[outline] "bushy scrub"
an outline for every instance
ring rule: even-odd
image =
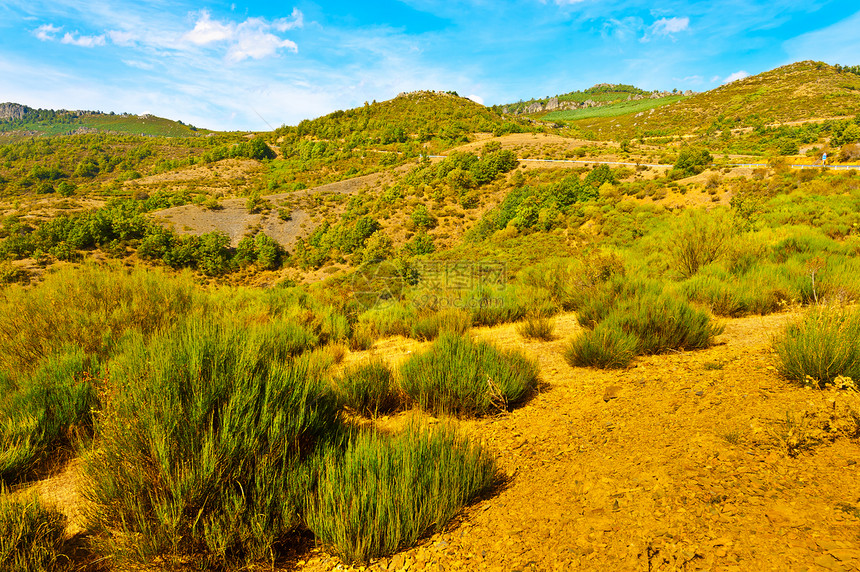
[[[565,352],[565,358],[573,367],[594,367],[610,369],[626,367],[639,352],[639,338],[634,334],[626,332],[614,325],[603,323],[598,325],[592,330],[586,331],[572,340]]]
[[[302,458],[338,430],[337,404],[326,383],[308,374],[306,361],[286,362],[282,358],[292,352],[290,346],[282,346],[276,329],[241,327],[211,318],[185,321],[147,342],[141,335],[129,340],[122,354],[110,364],[109,400],[97,418],[96,435],[99,446],[86,462],[86,472],[92,484],[86,494],[94,505],[89,520],[109,551],[147,561],[157,557],[176,563],[193,556],[202,565],[217,567],[270,558],[274,544],[299,523],[298,488],[302,478]]]
[[[336,394],[341,403],[359,414],[374,416],[380,413],[387,413],[396,408],[399,402],[399,398],[391,369],[380,359],[374,359],[365,363],[361,363],[347,368],[334,384]]]
[[[419,537],[440,529],[464,506],[490,487],[495,479],[496,469],[492,455],[453,430],[445,428],[430,430],[411,425],[404,433],[391,437],[381,433],[365,432],[352,435],[344,448],[329,448],[315,461],[316,486],[306,505],[307,526],[327,547],[348,562],[366,562],[372,558],[387,555],[414,544]]]
[[[518,333],[523,337],[529,339],[534,339],[546,341],[550,341],[554,339],[554,332],[555,324],[554,320],[543,312],[528,313],[526,318],[517,328]]]
[[[71,349],[66,352],[49,358],[33,373],[14,382],[5,375],[0,374],[0,481],[16,481],[27,475],[29,471],[60,447],[72,445],[73,434],[77,431],[89,432],[92,425],[91,407],[97,402],[96,391],[91,373],[95,368],[79,349]]]
[[[822,386],[834,383],[835,379],[841,376],[857,381],[860,377],[860,311],[829,307],[813,307],[807,314],[804,319],[787,327],[783,333],[774,340],[773,347],[779,359],[778,364],[779,371],[787,378],[803,383],[811,383]]]
[[[691,306],[686,302],[670,294],[657,293],[651,285],[643,284],[640,290],[628,289],[629,297],[618,296],[611,305],[602,304],[599,311],[594,311],[595,321],[593,327],[573,339],[566,353],[567,360],[574,366],[626,367],[635,355],[663,353],[675,349],[701,349],[711,346],[714,337],[722,332],[722,327],[713,323],[708,314]]]
[[[415,355],[403,364],[401,370],[401,389],[423,409],[437,413],[446,413],[458,415],[484,415],[505,409],[520,402],[536,387],[538,379],[538,366],[517,351],[504,352],[485,342],[474,342],[465,337],[450,333],[443,333],[426,352]]]
[[[0,489],[0,570],[12,572],[45,572],[69,569],[69,561],[62,553],[64,543],[65,517],[56,511],[44,508],[35,497],[13,496],[4,489]]]
[[[451,332],[457,334],[462,334],[466,332],[471,325],[471,316],[467,313],[463,311],[455,309],[450,309],[432,313],[421,318],[414,324],[411,334],[414,338],[427,341],[436,339],[442,332]]]
[[[499,289],[483,286],[469,292],[463,300],[464,306],[470,309],[473,326],[493,326],[502,323],[508,323],[518,321],[526,314],[526,305],[518,299],[516,290],[511,287]]]
[[[81,269],[67,268],[46,275],[45,280],[34,288],[28,289],[13,286],[6,290],[0,304],[0,368],[15,374],[29,372],[44,359],[70,345],[80,348],[87,355],[107,355],[126,331],[136,331],[149,335],[188,314],[198,298],[193,283],[187,278],[171,277],[162,272],[143,269],[129,270],[84,265]]]

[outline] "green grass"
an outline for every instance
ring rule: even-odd
[[[421,318],[413,325],[411,336],[419,340],[429,341],[436,339],[441,333],[448,332],[459,334],[463,334],[468,330],[471,325],[471,316],[467,313],[463,311],[455,309],[450,309],[436,312]]]
[[[70,569],[68,558],[62,554],[64,543],[65,517],[56,511],[47,509],[34,497],[19,495],[14,496],[4,489],[0,487],[0,572],[51,572]]]
[[[399,405],[399,397],[394,380],[393,373],[386,363],[380,359],[373,360],[348,367],[334,383],[335,392],[340,402],[350,409],[362,415],[375,416],[381,413],[389,413]]]
[[[406,394],[423,409],[438,414],[446,413],[463,416],[474,415],[480,416],[504,410],[524,400],[538,384],[538,366],[517,351],[502,352],[486,342],[474,342],[467,338],[450,333],[443,333],[428,351],[413,356],[401,366],[401,387]]]
[[[345,449],[329,448],[317,461],[318,481],[305,509],[308,527],[327,548],[348,562],[365,563],[373,558],[387,555],[412,545],[423,536],[442,529],[455,514],[493,484],[496,477],[493,455],[451,429],[423,429],[413,425],[404,432],[392,437],[377,432],[363,432],[351,436]]]
[[[640,112],[670,104],[687,98],[681,95],[674,95],[656,99],[646,99],[631,101],[624,101],[603,106],[581,109],[556,111],[550,112],[543,116],[542,120],[553,121],[572,121],[581,119],[615,117]]]
[[[58,448],[74,446],[76,438],[89,434],[92,426],[91,408],[97,403],[96,389],[91,373],[97,367],[87,359],[79,349],[70,349],[66,352],[46,359],[33,374],[21,378],[16,382],[0,373],[0,481],[13,482],[21,480],[41,463],[56,455]]]
[[[838,376],[848,377],[855,381],[860,379],[860,314],[857,310],[851,310],[829,307],[812,307],[801,322],[789,325],[782,334],[774,339],[773,346],[778,358],[778,369],[786,378],[808,385],[823,386],[833,384]]]

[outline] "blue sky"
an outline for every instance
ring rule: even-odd
[[[0,102],[11,101],[36,107],[150,113],[207,128],[229,130],[265,130],[418,89],[452,90],[489,105],[583,89],[600,82],[633,84],[644,89],[708,90],[730,80],[808,58],[847,65],[860,65],[860,6],[854,1],[719,0],[694,2],[623,0],[423,0],[243,2],[56,0],[0,0]]]

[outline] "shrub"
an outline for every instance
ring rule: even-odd
[[[472,326],[492,326],[502,323],[508,323],[517,321],[525,315],[526,311],[525,305],[519,301],[514,289],[508,287],[504,289],[492,289],[488,287],[480,287],[468,293],[467,298],[464,302],[471,310]]]
[[[565,353],[566,360],[574,367],[622,368],[628,366],[638,352],[640,341],[635,335],[624,331],[616,326],[608,324],[600,324],[592,330],[587,330],[572,340]]]
[[[67,569],[68,560],[62,553],[65,529],[65,516],[55,511],[44,508],[35,497],[12,496],[4,489],[0,489],[0,570],[20,572],[41,572]]]
[[[395,388],[392,371],[385,362],[380,359],[374,359],[368,362],[348,367],[335,383],[335,392],[340,402],[347,407],[363,415],[375,416],[380,413],[388,413],[398,406],[398,396]]]
[[[779,359],[778,366],[780,373],[789,379],[804,383],[813,383],[819,386],[832,384],[837,377],[848,377],[855,381],[860,379],[860,315],[857,310],[846,310],[827,307],[817,307],[810,310],[803,320],[787,327],[783,334],[774,339],[773,346]]]
[[[5,291],[4,299],[0,301],[0,367],[15,374],[31,372],[44,359],[70,345],[80,348],[87,355],[107,355],[127,329],[148,335],[174,322],[190,312],[195,298],[193,285],[190,280],[171,277],[160,271],[137,269],[129,272],[116,267],[100,268],[88,265],[78,269],[66,268],[47,275],[42,283],[31,289],[14,286]]]
[[[452,333],[443,333],[427,352],[414,355],[401,366],[401,389],[423,409],[437,413],[446,413],[458,415],[485,415],[495,411],[503,410],[522,401],[538,384],[538,366],[518,352],[501,352],[486,342],[475,342]]]
[[[680,172],[682,177],[692,176],[700,173],[713,162],[713,158],[707,149],[684,148],[680,153],[674,165],[674,169]]]
[[[93,505],[89,515],[92,529],[102,533],[100,540],[108,551],[146,561],[159,557],[172,565],[192,557],[199,566],[222,568],[269,558],[275,545],[299,523],[299,487],[303,477],[302,461],[320,441],[333,438],[339,429],[337,404],[324,382],[309,373],[306,360],[284,363],[279,359],[293,350],[288,346],[280,347],[276,329],[243,327],[211,318],[185,321],[147,342],[139,335],[129,339],[122,354],[111,363],[108,393],[113,396],[97,418],[96,436],[100,446],[87,460],[84,468],[92,484],[85,493]]]
[[[517,331],[522,337],[530,339],[538,339],[546,341],[550,341],[555,338],[554,333],[555,323],[550,317],[543,313],[539,312],[535,313],[531,313],[527,316],[525,321],[517,327]]]
[[[457,334],[464,334],[469,328],[471,324],[471,316],[463,311],[457,310],[444,310],[429,315],[422,318],[415,323],[412,329],[412,336],[417,339],[428,341],[436,339],[442,332],[449,332]]]
[[[94,367],[78,348],[55,356],[51,356],[31,374],[14,383],[7,377],[0,378],[0,480],[10,481],[19,480],[41,461],[45,460],[50,452],[60,446],[72,444],[73,430],[88,430],[92,427],[91,407],[96,403],[96,389],[91,382],[90,372]]]
[[[705,212],[697,210],[685,212],[679,229],[674,232],[670,249],[674,258],[676,266],[684,277],[692,276],[702,267],[719,259],[725,252],[731,232],[731,223],[721,212]]]
[[[492,455],[452,430],[446,429],[427,430],[412,426],[394,438],[375,432],[363,432],[351,436],[344,451],[330,447],[316,462],[318,481],[306,508],[307,523],[314,535],[347,562],[366,562],[375,557],[385,556],[412,545],[422,536],[441,529],[462,508],[491,486],[495,479],[496,469]]]
[[[663,353],[671,349],[702,349],[710,346],[715,336],[722,332],[722,327],[712,323],[709,317],[705,312],[695,309],[686,302],[669,295],[644,294],[618,304],[606,320],[607,324],[634,335],[640,340],[639,353],[648,354],[656,354]]]

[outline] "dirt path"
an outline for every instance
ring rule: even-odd
[[[503,491],[469,508],[457,523],[412,549],[372,564],[370,570],[855,570],[860,569],[860,519],[857,463],[860,445],[840,432],[854,427],[846,407],[860,411],[860,398],[855,394],[806,390],[786,383],[774,372],[770,338],[794,317],[793,313],[731,320],[716,346],[708,350],[640,358],[631,369],[615,372],[570,367],[561,356],[568,339],[577,328],[572,314],[557,320],[557,341],[524,342],[511,325],[474,332],[504,347],[518,347],[538,360],[548,387],[526,406],[501,417],[463,423],[472,433],[498,452],[498,462],[510,479]],[[306,571],[345,569],[339,562],[320,550],[303,566]],[[377,350],[395,361],[418,345],[383,343]],[[789,456],[785,440],[801,444],[798,457]],[[793,435],[786,415],[797,425]]]

